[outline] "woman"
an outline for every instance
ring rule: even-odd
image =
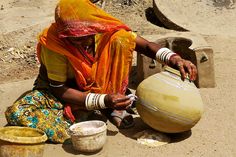
[[[81,111],[92,111],[99,110],[108,115],[111,121],[119,128],[128,128],[133,126],[133,120],[131,115],[127,114],[126,109],[133,101],[131,97],[125,95],[128,84],[128,79],[132,61],[132,52],[135,50],[172,67],[178,67],[181,73],[183,80],[188,72],[191,80],[195,80],[197,71],[195,66],[189,61],[184,60],[178,55],[166,48],[162,48],[158,45],[142,38],[133,33],[128,26],[98,8],[88,0],[61,0],[58,4],[55,13],[55,23],[52,23],[50,27],[44,30],[40,36],[37,51],[38,57],[41,64],[39,74],[33,90],[25,95],[8,108],[5,113],[7,120],[10,125],[16,125],[27,126],[43,130],[47,135],[49,140],[56,143],[63,143],[68,137],[66,130],[74,122],[84,120]]]

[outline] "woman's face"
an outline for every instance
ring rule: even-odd
[[[93,44],[94,40],[94,35],[89,35],[91,36],[77,37],[68,37],[68,40],[75,46],[81,46],[85,47],[90,46]]]

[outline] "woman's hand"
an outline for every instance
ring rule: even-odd
[[[122,110],[127,109],[127,107],[132,103],[132,99],[131,101],[130,97],[124,95],[118,94],[107,94],[105,98],[105,103],[106,107],[111,108],[118,110]]]
[[[165,60],[168,60],[168,65],[179,70],[181,74],[181,79],[183,80],[187,77],[187,73],[188,75],[190,80],[192,81],[196,80],[197,74],[197,69],[195,65],[189,61],[187,60],[182,59],[179,55],[174,55],[169,57],[171,58],[165,58],[168,56],[166,56],[171,50],[168,53],[166,52],[163,53],[163,55],[161,55],[159,59],[166,64]],[[139,36],[137,36],[136,39],[136,45],[135,50],[140,53],[145,55],[153,59],[157,59],[157,52],[162,48],[163,48],[162,46],[153,42],[149,42],[149,41]]]
[[[196,80],[197,74],[197,69],[195,65],[190,61],[183,59],[179,56],[178,55],[174,55],[173,57],[172,55],[169,61],[170,66],[176,68],[178,68],[181,74],[181,79],[183,80],[187,77],[187,73],[191,82],[192,81]]]

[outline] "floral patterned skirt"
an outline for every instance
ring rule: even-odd
[[[67,130],[71,124],[71,122],[63,116],[63,104],[56,99],[53,95],[44,90],[33,90],[23,96],[16,101],[14,103],[12,106],[8,107],[5,113],[6,118],[9,124],[10,125],[25,126],[39,129],[43,131],[47,134],[49,142],[50,141],[56,143],[62,143],[67,139],[69,138],[69,134],[68,136],[66,129]]]

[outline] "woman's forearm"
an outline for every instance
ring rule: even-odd
[[[144,55],[153,59],[156,59],[156,52],[161,48],[162,48],[161,46],[153,42],[150,42],[143,38],[139,36],[137,36],[136,41],[136,46],[135,50],[139,53],[144,54]]]
[[[52,90],[53,95],[57,97],[60,100],[67,104],[70,104],[71,107],[77,109],[86,109],[85,105],[85,101],[86,97],[87,94],[78,90],[71,88],[70,88],[66,86],[63,86],[58,88],[52,87],[50,87],[51,92]]]
[[[130,97],[120,94],[104,94],[92,93],[88,93],[82,92],[72,88],[67,87],[63,85],[62,87],[50,87],[51,92],[52,90],[53,95],[57,97],[59,100],[65,102],[63,103],[68,104],[71,106],[72,110],[79,109],[93,110],[100,109],[108,108],[119,109],[124,109],[131,104],[132,100],[130,100]]]
[[[180,71],[182,80],[183,80],[186,78],[186,74],[188,73],[190,77],[189,77],[192,81],[196,79],[197,75],[197,69],[195,65],[190,61],[183,59],[178,55],[169,49],[168,48],[164,48],[160,45],[157,44],[153,42],[150,42],[143,38],[139,36],[137,36],[136,39],[136,45],[135,50],[139,53],[141,53],[149,57],[158,61],[163,64],[166,64],[174,68],[176,68]]]

